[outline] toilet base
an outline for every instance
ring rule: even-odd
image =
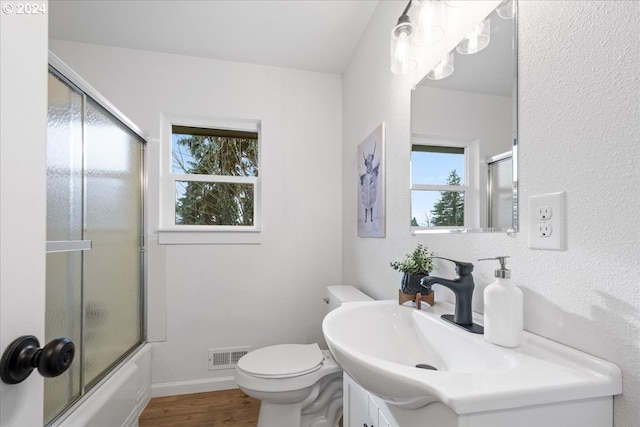
[[[303,401],[292,403],[278,403],[262,399],[257,427],[281,427],[285,426],[316,427],[336,427],[342,414],[342,371],[323,378],[311,388],[308,396]],[[248,395],[252,395],[251,390],[244,390]]]
[[[280,404],[261,401],[261,403],[257,427],[297,426],[301,424],[301,403],[287,404]]]

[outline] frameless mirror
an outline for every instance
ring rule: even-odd
[[[475,54],[462,54],[454,49],[453,73],[441,80],[432,80],[433,73],[426,75],[414,88],[411,98],[411,224],[413,233],[430,232],[517,232],[517,85],[516,18],[514,5],[511,14],[504,14],[498,8],[488,16],[490,40],[485,48]],[[472,40],[458,46],[463,52],[477,41]]]

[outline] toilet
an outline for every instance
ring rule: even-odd
[[[238,386],[249,396],[261,400],[258,427],[336,427],[342,414],[342,370],[328,350],[321,350],[318,344],[283,344],[261,348],[251,352],[239,359],[236,368],[235,379]],[[327,291],[327,311],[331,311],[344,303],[371,300],[371,298],[352,286],[328,286]]]

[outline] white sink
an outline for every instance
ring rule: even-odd
[[[441,402],[459,415],[484,411],[499,410],[616,395],[622,392],[621,371],[616,365],[525,331],[522,345],[514,350],[487,343],[482,335],[473,334],[442,320],[439,315],[453,312],[453,308],[449,303],[437,302],[434,308],[427,308],[420,311],[410,306],[399,306],[395,300],[345,304],[328,314],[323,321],[323,332],[332,354],[348,375],[370,392],[392,405],[408,409],[419,408],[434,402]],[[417,364],[431,365],[438,370],[415,368]]]

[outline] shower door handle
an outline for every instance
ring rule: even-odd
[[[55,377],[65,372],[70,366],[73,360],[75,353],[75,346],[71,340],[67,338],[58,338],[51,341],[42,348],[39,348],[40,344],[36,337],[32,336],[22,336],[11,343],[5,350],[0,361],[0,377],[5,384],[16,384],[25,380],[31,373],[36,368],[41,375],[45,377]]]

